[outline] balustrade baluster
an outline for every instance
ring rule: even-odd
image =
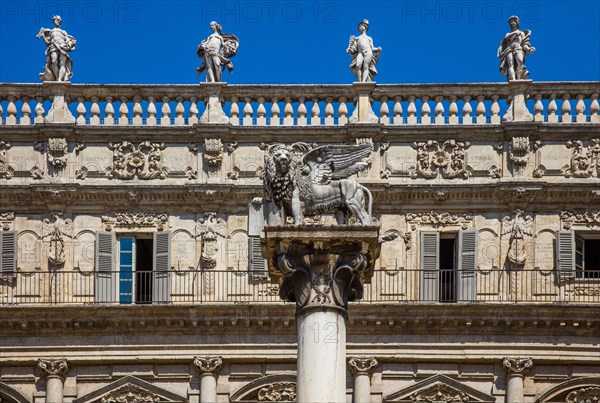
[[[449,124],[457,124],[459,123],[458,112],[458,106],[456,102],[457,102],[458,98],[457,96],[451,96],[450,98],[451,102],[449,106]]]
[[[278,104],[278,99],[275,97],[273,97],[272,102],[271,108],[271,112],[270,125],[273,126],[279,126],[280,124],[280,108]]]
[[[93,126],[99,125],[101,124],[100,117],[100,112],[101,114],[99,103],[98,105],[99,99],[97,96],[92,96],[91,99],[92,104],[90,110],[90,125],[95,125]]]
[[[155,98],[153,97],[148,97],[148,106],[147,113],[148,115],[146,123],[147,126],[155,126],[157,125],[157,121],[156,114],[157,116],[157,111],[155,103]]]
[[[237,97],[232,97],[230,111],[230,123],[235,126],[239,126],[240,125],[239,112],[239,105],[238,103],[239,101]]]
[[[462,110],[463,117],[462,122],[463,125],[468,125],[473,123],[472,114],[472,107],[470,103],[470,102],[472,98],[468,95],[463,97],[464,104]]]
[[[261,126],[266,126],[267,122],[266,115],[266,109],[264,105],[265,101],[265,97],[259,97],[258,100],[257,116],[257,120],[256,125]]]
[[[402,98],[399,96],[395,97],[394,98],[394,102],[395,102],[393,110],[394,116],[394,125],[399,125],[403,124],[403,110],[401,102]]]
[[[34,122],[35,124],[40,123],[44,123],[45,110],[43,105],[44,99],[43,97],[36,97],[36,105],[34,110],[36,117],[35,115]],[[0,111],[0,118],[2,114]]]
[[[177,102],[175,112],[176,115],[175,120],[175,126],[184,126],[185,124],[185,117],[184,119],[185,109],[183,104],[184,98],[181,96],[177,96],[176,99]]]
[[[4,123],[3,118],[3,108],[1,103],[2,101],[1,97],[0,100],[0,125],[1,127]]]
[[[286,103],[284,109],[284,123],[283,121],[284,126],[293,126],[294,122],[293,121],[293,110],[292,101],[290,97],[286,97],[285,100]]]
[[[548,106],[548,112],[547,123],[558,123],[558,116],[556,113],[557,111],[556,94],[551,94],[550,97],[550,102]]]
[[[476,109],[476,124],[485,124],[487,123],[486,112],[486,108],[484,103],[485,97],[480,95],[476,98],[478,102]]]
[[[135,95],[133,98],[134,103],[133,110],[133,117],[132,124],[135,126],[142,126],[143,124],[143,116],[142,118],[143,113],[142,104],[141,106],[142,99],[140,95]]]
[[[600,123],[600,117],[599,113],[600,107],[598,100],[600,94],[595,93],[590,96],[591,100],[590,107],[590,122],[595,123]]]
[[[348,123],[348,112],[347,103],[346,105],[347,100],[346,97],[340,97],[339,99],[338,114],[338,125],[344,125]]]
[[[169,104],[170,100],[170,98],[166,96],[162,98],[163,103],[161,109],[161,126],[171,126],[171,109]]]
[[[21,112],[20,125],[31,125],[31,109],[29,104],[30,98],[25,96],[24,98],[23,96],[23,103],[21,107]]]
[[[443,103],[444,97],[440,95],[439,95],[435,97],[436,105],[434,109],[435,118],[434,119],[434,124],[437,125],[443,125],[445,122],[444,113],[445,111]]]
[[[492,98],[492,104],[490,110],[491,115],[490,118],[490,123],[493,124],[497,124],[501,123],[501,118],[499,115],[500,111],[500,107],[498,103],[499,99],[500,99],[499,95],[493,95]]]
[[[243,115],[244,113],[242,125],[247,126],[251,126],[253,122],[252,123],[253,109],[251,103],[252,102],[251,98],[247,97],[245,99],[245,105],[243,109]]]
[[[14,96],[10,95],[8,98],[9,104],[8,102],[7,111],[8,116],[6,117],[5,124],[8,125],[16,125],[17,123],[17,110],[15,102],[16,102],[16,98]]]
[[[199,111],[197,105],[197,98],[195,97],[190,97],[190,105],[189,112],[188,125],[192,126],[190,125],[198,124],[199,119],[198,118]]]
[[[542,94],[536,94],[534,98],[535,101],[534,106],[534,121],[542,122],[544,121],[543,110],[543,103],[541,102],[542,98]]]
[[[431,123],[431,119],[430,115],[431,113],[431,109],[429,103],[429,99],[431,99],[427,96],[423,96],[422,98],[421,115],[421,124],[424,125],[430,125]]]
[[[307,120],[306,116],[307,114],[307,110],[305,104],[305,98],[300,96],[299,101],[298,112],[297,125],[300,126],[306,126],[307,124]]]
[[[82,96],[77,98],[78,102],[78,105],[76,111],[78,116],[76,120],[76,124],[79,125],[86,125],[86,115],[87,111],[85,105],[85,100]]]
[[[582,94],[578,94],[576,97],[577,101],[576,106],[576,123],[585,123],[586,121],[585,108],[584,98],[586,97]]]
[[[106,97],[104,125],[109,126],[113,126],[115,122],[114,117],[114,108],[112,104],[113,100],[113,97]]]
[[[311,125],[315,126],[319,126],[321,122],[320,121],[320,111],[319,100],[316,98],[313,99],[313,104],[311,110]]]
[[[381,124],[388,125],[390,124],[389,111],[389,107],[387,103],[389,99],[385,96],[382,96],[380,99],[379,121]]]
[[[127,105],[128,99],[129,98],[123,97],[120,98],[121,103],[118,110],[119,114],[118,121],[118,125],[121,126],[128,126],[129,124],[128,116],[129,110]]]
[[[407,124],[412,125],[416,124],[417,123],[416,110],[415,99],[417,99],[413,96],[409,96],[408,98],[409,104],[407,110],[408,115],[407,120]]]
[[[572,123],[571,107],[570,102],[570,94],[566,94],[562,96],[563,102],[561,107],[561,111],[562,115],[561,120],[562,123]]]

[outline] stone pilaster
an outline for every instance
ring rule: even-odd
[[[377,360],[374,358],[359,358],[353,357],[348,360],[349,369],[354,378],[353,403],[368,403],[371,399],[371,376],[373,372],[378,364]]]
[[[265,227],[266,253],[271,280],[280,284],[280,297],[286,301],[296,302],[296,316],[298,325],[297,402],[346,402],[346,321],[348,317],[348,301],[362,299],[363,283],[371,279],[375,260],[379,255],[379,228],[375,226],[332,226],[322,227],[292,226]]]
[[[194,363],[200,374],[200,403],[214,403],[217,399],[217,379],[219,371],[222,365],[222,357],[218,356],[209,356],[205,357],[194,357]]]
[[[533,367],[533,362],[532,358],[515,358],[505,357],[503,360],[503,367],[507,375],[507,386],[505,402],[508,403],[522,403],[524,400],[524,374]]]
[[[69,82],[44,82],[44,86],[49,86],[52,90],[53,95],[51,108],[44,119],[45,123],[63,123],[75,124],[76,120],[68,108],[68,103],[65,94],[67,89],[72,84]]]
[[[69,369],[68,362],[66,359],[46,359],[40,358],[38,361],[38,365],[43,371],[44,375],[46,378],[46,403],[63,403],[63,389],[65,376]]]
[[[510,105],[506,113],[502,118],[503,122],[529,122],[534,120],[533,116],[527,108],[526,103],[528,96],[528,90],[533,80],[513,80],[508,82],[509,90],[509,94],[508,98]]]
[[[229,119],[225,114],[222,108],[221,101],[221,96],[223,89],[227,84],[223,82],[207,82],[199,84],[201,88],[206,94],[206,108],[200,119],[200,123],[223,124],[229,124]]]
[[[376,86],[376,82],[354,82],[352,85],[357,97],[356,107],[350,119],[350,123],[378,123],[379,119],[372,110],[371,99],[371,95]]]

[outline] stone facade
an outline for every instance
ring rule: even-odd
[[[361,302],[350,302],[346,326],[347,398],[377,402],[441,401],[500,402],[578,402],[598,397],[600,366],[599,333],[600,276],[576,258],[582,247],[593,250],[600,231],[599,83],[520,83],[518,88],[531,99],[531,121],[502,121],[506,100],[515,96],[513,84],[355,85],[228,85],[224,83],[178,86],[39,84],[0,84],[0,241],[3,245],[0,272],[0,397],[3,402],[52,402],[57,396],[65,402],[125,402],[292,401],[296,399],[296,322],[293,305],[279,301],[279,284],[271,284],[261,250],[261,218],[251,201],[263,194],[264,150],[270,143],[373,144],[368,169],[354,177],[373,192],[373,213],[385,239]],[[76,121],[45,121],[52,102],[67,102]],[[325,343],[336,336],[335,327],[314,327],[314,343]],[[335,224],[333,215],[324,214],[304,218],[307,225]],[[199,120],[215,98],[223,106],[203,122]]]

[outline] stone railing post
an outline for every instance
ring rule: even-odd
[[[321,227],[307,226],[266,226],[265,231],[265,255],[269,264],[269,273],[272,281],[280,284],[280,296],[283,300],[296,302],[296,317],[298,326],[297,375],[297,403],[346,402],[346,321],[348,317],[348,301],[362,298],[364,281],[372,277],[375,258],[379,257],[379,226],[325,226]]]
[[[503,360],[503,366],[507,376],[507,386],[505,402],[508,403],[522,403],[524,400],[524,374],[533,367],[533,362],[532,358],[513,358],[505,357]]]
[[[350,371],[354,378],[353,403],[369,403],[371,400],[371,376],[378,363],[375,358],[349,358],[348,363]]]
[[[206,357],[194,357],[194,363],[200,374],[200,403],[215,403],[217,399],[217,379],[219,371],[222,365],[222,357],[218,356],[210,356]]]
[[[223,111],[221,103],[221,98],[223,90],[228,84],[224,82],[208,82],[204,83],[200,83],[200,88],[202,93],[206,94],[205,103],[206,107],[200,119],[200,123],[223,124],[229,123],[229,119]]]
[[[44,123],[62,123],[75,124],[76,120],[68,108],[68,103],[65,94],[71,85],[71,82],[44,82],[44,85],[50,88],[53,94],[51,107],[44,119]]]
[[[65,376],[69,369],[67,359],[38,359],[38,365],[43,371],[46,378],[46,396],[45,403],[63,403],[63,389]]]
[[[372,110],[371,99],[371,95],[376,86],[376,82],[354,82],[352,85],[358,100],[357,101],[356,107],[350,119],[350,123],[378,123],[379,119]]]
[[[529,87],[531,86],[533,80],[513,80],[508,82],[509,90],[508,100],[510,105],[502,120],[504,122],[525,122],[533,121],[534,118],[527,108],[526,103],[528,96]]]

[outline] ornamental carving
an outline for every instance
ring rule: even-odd
[[[61,170],[65,167],[67,162],[68,144],[65,138],[48,138],[48,152],[47,156],[49,164],[56,170]]]
[[[138,386],[131,384],[127,384],[110,392],[101,399],[101,403],[157,403],[161,401],[160,396],[156,394],[141,388]]]
[[[527,164],[529,160],[530,150],[530,141],[528,136],[517,136],[512,138],[510,145],[509,154],[509,158],[515,168],[514,174],[520,174]]]
[[[503,367],[508,374],[519,374],[519,375],[524,373],[533,367],[533,362],[532,358],[528,357],[524,358],[513,358],[505,357],[503,360]]]
[[[287,401],[292,402],[296,400],[296,384],[292,382],[279,382],[264,387],[259,390],[257,397],[257,401],[263,401],[278,402]]]
[[[205,357],[194,357],[194,364],[201,375],[206,374],[212,374],[216,376],[222,365],[222,357],[218,356],[209,356]]]
[[[38,367],[42,369],[45,376],[52,376],[57,377],[64,378],[69,369],[68,365],[68,361],[65,359],[47,359],[40,358],[38,361]]]
[[[356,376],[357,375],[366,375],[370,376],[373,372],[378,364],[377,359],[370,357],[372,358],[350,358],[348,361],[349,368],[351,373]]]
[[[561,211],[560,216],[561,220],[565,223],[563,224],[566,229],[570,228],[572,224],[584,225],[591,229],[600,229],[600,210],[596,209],[589,209],[582,211],[573,211],[567,210]]]
[[[201,257],[202,269],[207,270],[211,270],[215,268],[217,263],[218,244],[217,241],[218,237],[225,238],[225,220],[217,217],[216,213],[212,212],[208,212],[204,217],[199,219],[196,223],[196,237],[201,237],[201,245],[202,250]]]
[[[206,162],[209,167],[218,167],[221,163],[223,159],[223,142],[219,139],[205,139],[205,149],[204,158]]]
[[[574,140],[566,142],[566,147],[571,149],[570,164],[563,167],[563,173],[567,178],[572,177],[579,178],[600,177],[600,137],[590,140],[587,148],[585,148],[581,140]]]
[[[533,219],[530,215],[525,216],[522,210],[518,209],[515,213],[513,218],[507,216],[502,219],[502,235],[510,234],[508,257],[509,262],[513,265],[519,267],[525,264],[527,256],[526,257],[524,236],[533,236]]]
[[[72,220],[64,218],[63,212],[51,212],[51,219],[45,219],[43,222],[43,239],[49,241],[48,260],[50,264],[56,268],[59,268],[63,266],[65,262],[65,238],[72,238]]]
[[[437,383],[429,387],[418,391],[409,396],[409,401],[420,402],[450,402],[454,403],[467,402],[471,399],[467,394],[449,386],[441,383]]]
[[[435,228],[444,227],[450,225],[459,225],[461,224],[466,225],[465,221],[471,221],[474,217],[469,214],[464,214],[460,215],[455,213],[430,211],[432,212],[418,213],[406,213],[406,220],[410,222],[417,222],[423,225],[431,225]]]
[[[147,141],[140,143],[137,147],[131,143],[125,141],[117,143],[109,143],[109,147],[113,152],[113,168],[106,168],[106,174],[109,179],[133,179],[135,178],[147,180],[154,179],[164,179],[168,176],[166,168],[162,166],[161,161],[162,152],[165,148],[165,143],[154,143]]]
[[[0,179],[4,179],[9,180],[14,176],[14,169],[9,166],[7,155],[7,150],[11,148],[12,146],[10,142],[0,141]]]
[[[15,212],[13,211],[6,211],[4,212],[0,212],[0,225],[2,230],[6,231],[10,230],[12,222],[14,221],[15,217]]]
[[[595,403],[600,402],[600,387],[594,386],[593,387],[583,388],[569,393],[566,398],[566,403]]]
[[[425,142],[415,142],[412,147],[417,151],[417,166],[409,173],[414,180],[418,178],[433,179],[441,175],[442,178],[447,179],[461,178],[466,179],[472,175],[472,168],[466,164],[465,157],[465,151],[470,147],[470,143],[451,140],[446,141],[440,146],[439,142],[432,140]]]
[[[168,219],[168,213],[144,213],[142,212],[138,213],[126,212],[124,213],[116,213],[112,216],[102,216],[102,222],[104,223],[106,231],[110,231],[114,228],[124,228],[128,229],[147,228],[155,228],[159,231],[163,231],[167,227]]]

